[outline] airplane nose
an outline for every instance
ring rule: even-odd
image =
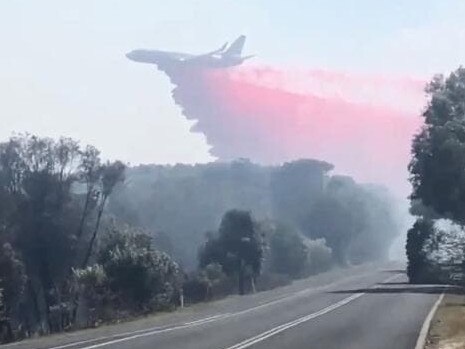
[[[137,61],[137,52],[133,51],[131,51],[125,54],[125,56],[129,59],[135,61]]]

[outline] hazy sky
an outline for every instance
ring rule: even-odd
[[[13,131],[34,133],[45,136],[70,136],[95,145],[107,156],[136,164],[142,162],[170,163],[207,161],[211,159],[204,136],[189,132],[190,125],[171,100],[170,92],[172,87],[165,76],[153,68],[127,60],[123,54],[135,48],[165,49],[199,53],[212,50],[242,34],[247,35],[246,52],[258,55],[254,62],[290,68],[326,69],[352,73],[358,72],[426,78],[437,72],[446,72],[465,62],[465,0],[351,1],[205,0],[133,1],[121,0],[37,1],[0,1],[0,115],[1,119],[0,140],[6,140]]]

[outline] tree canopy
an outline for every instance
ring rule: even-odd
[[[259,274],[261,270],[263,251],[262,241],[250,212],[238,210],[232,210],[225,213],[221,222],[217,235],[210,237],[201,251],[200,260],[201,266],[205,266],[211,263],[219,263],[225,272],[230,275],[234,274],[238,276],[239,293],[244,295],[245,289],[244,281],[247,276],[252,279]]]
[[[108,198],[114,189],[124,178],[125,165],[118,161],[102,163],[97,150],[90,146],[83,148],[74,139],[62,138],[55,140],[26,134],[13,136],[6,142],[0,144],[0,285],[2,291],[2,310],[7,328],[15,324],[25,332],[33,333],[37,331],[44,333],[59,331],[72,325],[71,310],[77,306],[78,295],[74,292],[72,269],[85,265],[96,256],[95,243],[100,231],[100,224]],[[11,330],[6,340],[22,335]]]
[[[423,114],[424,125],[413,141],[412,148],[412,157],[409,167],[411,175],[410,179],[413,186],[411,212],[417,216],[417,220],[408,233],[406,248],[408,260],[408,273],[411,282],[428,282],[432,280],[437,281],[437,271],[433,272],[432,263],[427,248],[433,246],[440,246],[437,242],[445,232],[440,230],[436,225],[437,221],[442,218],[463,227],[465,223],[465,69],[461,67],[446,77],[441,75],[435,76],[426,89],[429,99]],[[446,255],[450,251],[443,251]]]
[[[424,119],[424,127],[414,139],[412,149],[412,159],[409,167],[411,174],[411,180],[413,187],[412,199],[419,199],[425,206],[430,207],[439,214],[452,219],[461,224],[465,224],[465,68],[459,68],[448,77],[436,76],[428,86],[426,90],[430,98],[423,115]]]

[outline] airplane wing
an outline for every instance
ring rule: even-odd
[[[189,54],[174,52],[166,52],[167,55],[172,58],[181,61],[192,61],[201,60],[205,57],[211,56],[220,53],[224,51],[227,46],[228,43],[225,43],[224,45],[217,49],[208,53],[204,54],[197,55]]]
[[[196,55],[190,55],[184,59],[182,60],[185,61],[190,61],[194,62],[197,61],[201,61],[216,54],[223,52],[225,48],[226,48],[228,43],[226,43],[218,49],[204,54]]]
[[[195,57],[195,55],[177,52],[163,51],[157,51],[170,58],[177,60],[182,61]]]
[[[184,60],[194,61],[201,60],[206,57],[207,57],[220,53],[224,51],[228,44],[227,41],[224,45],[219,48],[215,50],[204,54],[196,55],[190,55]]]
[[[184,62],[195,62],[207,60],[213,55],[211,54],[204,54],[200,55],[192,56],[182,60]]]
[[[225,43],[225,44],[218,49],[210,52],[204,55],[212,55],[217,54],[224,51],[226,48],[228,44],[228,42]]]

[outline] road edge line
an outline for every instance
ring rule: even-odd
[[[223,349],[245,349],[255,344],[265,340],[275,335],[321,316],[325,315],[344,306],[349,304],[367,294],[365,291],[361,293],[355,293],[350,296],[328,306],[313,313],[301,317],[275,327],[271,329],[237,343],[231,346],[226,347]],[[398,274],[381,281],[383,283],[391,281],[399,277],[402,274]],[[379,288],[378,283],[376,285],[370,288],[374,289]]]
[[[445,294],[444,290],[433,305],[424,321],[419,334],[415,347],[415,349],[424,349],[426,342],[427,337],[433,318],[437,311],[437,310],[445,295]]]
[[[202,318],[189,322],[177,323],[170,325],[150,327],[137,330],[97,337],[93,338],[89,338],[84,340],[65,343],[50,347],[46,347],[45,349],[63,349],[67,348],[78,347],[77,349],[86,349],[89,347],[80,347],[81,344],[88,344],[102,342],[102,343],[111,342],[116,339],[121,339],[141,334],[175,328],[175,329],[182,328],[185,326],[194,326],[219,320],[247,313],[282,302],[295,297],[299,297],[303,295],[317,293],[323,290],[330,288],[346,281],[363,277],[372,272],[362,273],[364,274],[350,276],[313,288],[309,288],[286,294],[261,304],[232,313],[221,313],[210,317]],[[5,349],[24,343],[24,341],[18,341],[16,342],[5,345]]]

